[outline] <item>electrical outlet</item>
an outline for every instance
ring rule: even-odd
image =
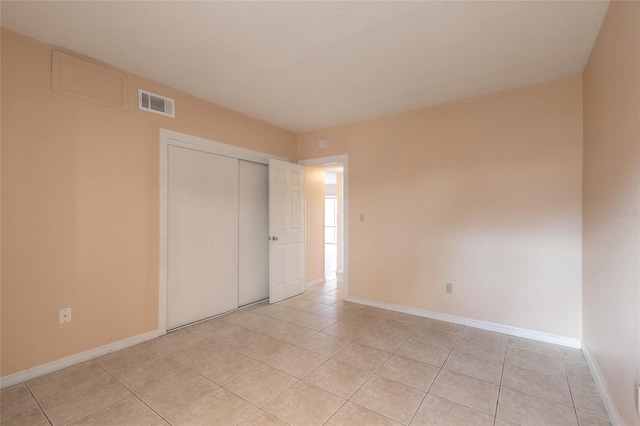
[[[71,308],[64,308],[59,311],[59,323],[62,324],[71,322]]]
[[[446,293],[449,294],[453,294],[453,284],[451,283],[446,283]]]

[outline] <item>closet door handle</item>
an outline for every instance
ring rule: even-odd
[[[270,236],[268,239],[271,241],[278,241],[278,237],[274,236]]]

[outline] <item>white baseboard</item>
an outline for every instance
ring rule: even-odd
[[[440,313],[402,305],[397,305],[373,300],[350,296],[345,296],[344,300],[351,302],[362,304],[414,315],[482,329],[515,336],[564,346],[574,348],[581,348],[581,340],[579,339],[562,336],[500,324]]]
[[[592,375],[596,384],[596,386],[605,406],[612,424],[616,426],[623,425],[620,415],[612,401],[611,395],[607,386],[603,378],[598,365],[596,361],[591,354],[587,345],[583,343],[582,350]]]
[[[0,378],[0,388],[4,388],[30,380],[71,366],[86,361],[105,355],[114,351],[120,350],[155,338],[165,334],[159,330],[156,330],[145,333],[76,354],[57,360],[8,375]]]
[[[325,277],[321,278],[307,282],[306,286],[308,287],[313,285],[325,283],[326,281]]]

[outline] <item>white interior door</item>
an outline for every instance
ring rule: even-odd
[[[238,190],[239,160],[201,151],[174,146],[168,146],[168,208],[167,215],[168,261],[167,328],[170,329],[238,308]]]
[[[270,159],[269,164],[269,264],[270,268],[269,291],[269,298],[271,304],[301,293],[305,290],[306,263],[305,254],[305,167],[296,164]]]
[[[265,299],[269,296],[269,243],[268,239],[269,231],[269,204],[268,165],[240,160],[239,171],[239,305],[241,306]]]

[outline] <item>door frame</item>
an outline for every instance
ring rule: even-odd
[[[159,259],[158,330],[163,334],[167,333],[168,276],[167,272],[168,262],[168,160],[168,146],[175,146],[253,162],[268,165],[269,159],[272,158],[284,161],[290,160],[273,155],[215,141],[162,128],[159,133]]]
[[[321,166],[339,162],[343,164],[343,277],[344,295],[346,298],[349,294],[349,212],[348,189],[348,153],[339,155],[315,158],[298,161],[298,164],[305,166]]]

